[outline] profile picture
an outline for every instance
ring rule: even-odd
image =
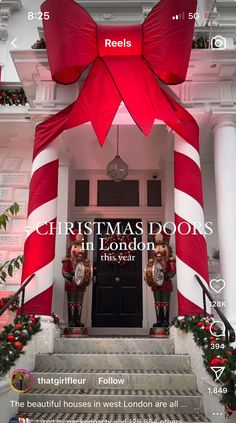
[[[28,371],[24,369],[16,369],[12,374],[10,378],[10,382],[12,389],[16,391],[16,392],[23,393],[28,391],[31,389],[33,382],[33,378],[32,374]],[[25,417],[18,417],[25,420],[19,421],[21,420],[17,420],[21,423],[29,423],[29,421],[27,421]]]

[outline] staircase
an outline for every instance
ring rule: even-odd
[[[137,337],[94,337],[79,339],[59,338],[55,340],[55,354],[39,354],[36,358],[36,368],[33,374],[35,383],[33,389],[29,392],[21,395],[20,400],[24,402],[24,409],[20,410],[27,412],[32,423],[47,422],[74,423],[84,421],[115,422],[139,423],[143,422],[168,423],[209,422],[204,413],[201,394],[197,390],[196,376],[192,373],[189,356],[175,354],[172,341],[168,339],[156,339]]]

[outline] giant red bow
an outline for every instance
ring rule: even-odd
[[[91,121],[100,143],[103,143],[122,99],[130,114],[145,135],[149,134],[155,119],[159,119],[165,122],[184,138],[193,144],[198,138],[198,129],[193,118],[166,92],[161,88],[158,78],[167,84],[177,84],[183,82],[185,78],[191,49],[194,21],[187,17],[196,10],[196,0],[161,0],[154,8],[142,24],[130,25],[101,25],[96,23],[85,9],[72,0],[60,0],[60,6],[57,0],[46,0],[42,6],[42,12],[49,12],[50,19],[44,21],[44,29],[50,67],[53,79],[61,84],[70,84],[77,81],[83,71],[87,68],[88,75],[77,101],[63,111],[59,117],[61,124],[58,132]],[[185,13],[185,20],[175,20],[171,18],[180,12]],[[44,144],[48,143],[50,136],[47,126],[47,132],[44,137]],[[51,118],[52,126],[56,122]]]

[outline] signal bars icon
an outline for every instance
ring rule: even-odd
[[[185,18],[185,12],[182,12],[182,13],[172,16],[172,20],[180,20]]]

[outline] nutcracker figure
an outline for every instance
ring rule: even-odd
[[[62,261],[62,273],[66,281],[65,286],[67,292],[68,308],[68,323],[70,328],[83,328],[84,326],[81,322],[81,318],[84,294],[88,285],[90,284],[92,277],[92,271],[90,263],[87,257],[87,253],[84,249],[84,235],[74,230],[74,234],[71,234],[70,239],[71,243],[66,257]],[[79,330],[73,332],[79,334]],[[84,330],[80,332],[84,334]]]
[[[173,290],[173,286],[171,278],[176,274],[176,261],[172,255],[172,248],[169,246],[170,238],[169,232],[166,228],[164,233],[163,229],[159,234],[159,232],[154,235],[155,248],[152,252],[152,258],[150,258],[145,269],[145,281],[151,288],[153,292],[156,316],[157,320],[150,332],[150,334],[158,334],[159,330],[154,330],[153,328],[169,328],[169,314],[171,293]],[[162,334],[169,332],[164,330]]]

